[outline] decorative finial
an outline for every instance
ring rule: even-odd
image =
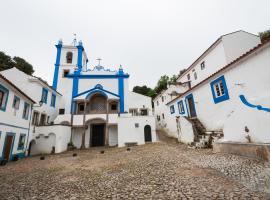
[[[78,46],[82,46],[82,41],[80,40],[78,44],[80,45]]]
[[[121,69],[122,71],[123,68],[121,64],[120,65],[119,69]]]
[[[100,58],[95,59],[98,61],[98,65],[99,67],[102,59]]]
[[[76,33],[73,34],[74,38],[72,44],[74,46],[78,45],[77,44]]]
[[[61,37],[58,42],[58,44],[62,45],[62,42],[63,44]]]

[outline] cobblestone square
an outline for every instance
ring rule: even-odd
[[[232,155],[218,154],[213,154],[211,150],[200,150],[190,149],[184,145],[173,143],[165,143],[161,142],[159,143],[133,147],[128,151],[124,148],[105,148],[89,149],[81,151],[75,151],[79,155],[75,157],[71,156],[74,152],[68,152],[57,155],[46,156],[46,159],[42,161],[37,157],[33,157],[10,163],[3,167],[0,167],[0,199],[108,199],[270,199],[270,163]],[[104,154],[99,153],[102,150],[106,150]]]

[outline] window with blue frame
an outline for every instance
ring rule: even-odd
[[[17,110],[19,109],[20,103],[20,98],[15,95],[14,96],[12,107]]]
[[[27,121],[29,114],[30,108],[30,104],[29,104],[25,102],[24,104],[23,115],[23,119],[26,119]]]
[[[23,150],[25,145],[26,139],[26,134],[20,134],[18,146],[17,150],[18,149],[19,150]]]
[[[214,103],[217,103],[216,104],[227,100],[229,99],[229,95],[225,79],[225,77],[223,76],[220,77],[210,83],[212,93],[213,97]]]
[[[0,84],[0,110],[5,111],[6,111],[7,101],[8,103],[9,90]]]
[[[173,104],[172,106],[171,104],[170,109],[171,114],[175,113],[175,109]]]
[[[54,107],[55,107],[56,101],[56,95],[54,94],[52,94],[51,99],[51,106]]]
[[[183,101],[184,100],[179,101],[178,104],[179,114],[184,114],[185,112]]]
[[[44,103],[47,103],[48,94],[48,90],[45,88],[43,88],[42,91],[41,101]]]

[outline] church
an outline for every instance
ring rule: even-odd
[[[116,70],[105,69],[100,63],[92,69],[87,69],[88,58],[81,41],[76,45],[63,45],[60,40],[56,46],[57,50],[57,55],[54,73],[53,88],[63,95],[59,107],[59,114],[55,120],[55,124],[69,124],[71,127],[71,140],[76,147],[109,146],[124,146],[130,143],[139,144],[143,144],[147,141],[156,141],[155,122],[153,115],[151,103],[151,98],[129,91],[129,74],[125,73],[121,66]]]
[[[53,81],[52,86],[41,78],[25,74],[16,68],[12,68],[1,72],[2,76],[16,86],[20,91],[24,91],[25,95],[28,99],[33,99],[33,104],[29,109],[29,117],[21,118],[20,114],[15,116],[14,113],[19,109],[24,109],[19,104],[17,110],[12,106],[8,107],[6,112],[0,112],[0,117],[4,119],[8,122],[14,121],[14,117],[19,120],[24,124],[30,124],[22,127],[25,133],[24,143],[20,150],[20,158],[24,156],[65,152],[69,147],[84,148],[101,146],[120,147],[145,144],[147,142],[155,142],[156,138],[155,121],[152,107],[151,98],[129,91],[129,74],[124,72],[122,65],[115,70],[107,69],[99,64],[94,67],[88,67],[88,58],[82,43],[75,40],[71,45],[66,45],[60,40],[56,45],[56,60],[54,68]],[[10,148],[6,149],[6,132],[1,132],[0,155],[2,151],[7,152],[7,157],[11,160],[18,154],[17,150],[10,145]],[[8,129],[14,136],[13,143],[17,141],[17,132],[13,123],[5,123]],[[8,98],[8,92],[6,96],[6,101],[17,99],[14,97]],[[15,103],[5,102],[9,105]]]

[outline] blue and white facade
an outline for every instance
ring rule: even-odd
[[[223,132],[224,137],[218,141],[231,142],[241,142],[270,143],[269,133],[270,111],[270,95],[269,97],[270,83],[267,74],[270,74],[270,43],[261,44],[259,43],[252,47],[245,52],[224,65],[219,65],[218,70],[213,71],[199,80],[195,84],[191,79],[191,88],[167,104],[171,111],[171,115],[177,117],[180,130],[180,140],[187,143],[193,142],[194,136],[192,125],[188,119],[198,119],[206,129],[206,133],[219,132]],[[194,77],[194,72],[192,68],[178,79],[184,81],[189,78]],[[198,79],[200,75],[199,72],[208,67],[211,68],[203,58],[198,60],[198,64],[204,63],[204,67],[199,70],[196,69]]]
[[[0,161],[5,160],[9,161],[10,160],[21,158],[25,157],[27,149],[27,143],[29,139],[30,135],[30,124],[32,109],[32,107],[35,102],[28,96],[20,90],[13,84],[0,74]]]
[[[53,123],[60,124],[70,125],[70,134],[71,142],[78,148],[96,146],[124,146],[128,143],[145,144],[145,130],[150,133],[151,142],[156,140],[155,125],[155,121],[152,113],[151,98],[135,93],[129,91],[129,74],[125,73],[121,66],[116,70],[106,69],[100,65],[90,68],[87,67],[88,58],[81,41],[76,45],[65,45],[61,41],[56,45],[57,51],[56,63],[54,71],[53,88],[58,91],[63,95],[59,107],[59,114]]]

